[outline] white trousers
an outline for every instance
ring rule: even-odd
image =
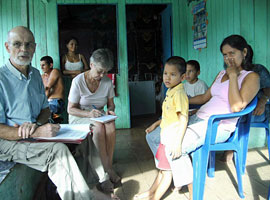
[[[193,169],[191,160],[189,156],[189,154],[197,148],[203,145],[205,141],[206,132],[207,128],[208,120],[203,120],[205,121],[200,121],[193,124],[188,125],[182,144],[182,154],[180,158],[173,160],[167,148],[165,148],[166,155],[170,164],[173,176],[173,179],[175,187],[180,187],[189,184],[193,182]],[[226,141],[230,136],[233,130],[232,128],[225,125],[226,124],[222,124],[218,126],[217,135],[216,141],[217,143]]]
[[[89,188],[80,171],[72,155],[66,145],[61,143],[54,143],[50,142],[46,143],[32,143],[26,142],[22,143],[15,141],[11,141],[0,139],[0,158],[1,160],[17,162],[18,163],[24,164],[30,167],[43,172],[48,171],[48,176],[56,186],[60,197],[64,200],[88,200],[93,199],[93,195]]]

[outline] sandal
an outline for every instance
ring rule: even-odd
[[[97,187],[99,190],[105,193],[113,193],[114,191],[114,184],[109,180],[107,180],[103,182],[98,184]]]
[[[122,186],[122,178],[116,174],[114,170],[110,169],[112,170],[108,170],[108,173],[110,177],[110,181],[113,183],[114,187],[114,188],[118,188],[118,187]]]
[[[112,183],[114,187],[114,189],[122,186],[122,180],[119,176],[119,179],[116,181],[115,182],[111,180]]]

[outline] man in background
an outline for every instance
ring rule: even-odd
[[[49,56],[45,56],[40,59],[40,66],[43,72],[42,77],[43,85],[44,83],[45,93],[49,102],[49,107],[52,113],[52,118],[54,119],[58,117],[58,114],[61,114],[64,110],[64,89],[63,80],[61,74],[59,70],[53,68],[53,59]]]

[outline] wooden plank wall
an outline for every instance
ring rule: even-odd
[[[240,29],[239,25],[240,17],[237,11],[239,7],[239,1],[231,0],[218,0],[220,1],[212,0],[208,0],[206,4],[208,16],[207,18],[209,22],[207,29],[207,48],[199,50],[195,50],[193,47],[193,29],[192,31],[193,22],[192,7],[197,3],[191,3],[188,7],[186,4],[186,14],[187,19],[186,34],[183,30],[181,33],[182,38],[182,33],[187,36],[187,47],[186,51],[188,52],[185,58],[188,60],[193,59],[198,60],[201,66],[201,73],[200,78],[205,81],[210,85],[219,71],[223,68],[223,59],[219,49],[220,44],[225,37],[233,33],[238,34],[240,33]]]
[[[0,3],[0,43],[1,41],[0,48],[0,65],[4,64],[7,60],[8,59],[8,55],[5,49],[4,44],[7,38],[7,34],[9,30],[13,27],[20,25],[28,26],[27,25],[27,15],[25,11],[27,10],[26,5],[27,0],[1,0]]]
[[[192,59],[198,60],[201,66],[201,75],[198,77],[206,81],[209,86],[213,83],[212,82],[219,71],[223,69],[223,59],[219,47],[223,39],[231,34],[241,34],[253,48],[254,52],[254,57],[253,59],[254,63],[259,63],[265,65],[270,70],[270,37],[269,39],[270,31],[270,0],[217,0],[207,0],[207,4],[208,20],[209,22],[207,30],[207,49],[195,50],[192,45],[193,39],[193,33],[192,29],[193,21],[193,17],[191,13],[192,7],[195,3],[194,2],[189,6],[185,5],[185,14],[187,17],[187,22],[186,31],[181,30],[181,38],[187,38],[186,49],[181,48],[181,53],[187,60]],[[264,146],[266,139],[264,129],[252,128],[251,127],[249,147],[251,148]]]
[[[186,3],[181,6],[185,6],[184,10],[179,8],[186,13],[187,21],[186,32],[182,29],[180,38],[186,38],[186,49],[181,47],[181,53],[187,60],[191,59],[195,59],[199,61],[201,66],[201,73],[200,78],[206,81],[210,85],[219,71],[223,68],[223,59],[219,49],[221,43],[223,39],[231,34],[240,34],[245,37],[249,44],[253,47],[254,53],[254,63],[259,63],[264,65],[270,70],[270,37],[266,37],[270,35],[270,0],[264,0],[260,1],[252,0],[208,0],[206,4],[207,5],[208,19],[209,23],[207,29],[207,48],[199,50],[194,50],[193,45],[193,33],[192,29],[193,21],[193,15],[191,14],[192,6],[197,3],[192,2],[188,7]]]

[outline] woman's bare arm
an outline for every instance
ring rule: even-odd
[[[90,70],[89,69],[89,67],[87,62],[84,56],[81,54],[81,58],[84,66],[84,71]]]
[[[231,108],[232,112],[238,112],[245,108],[257,94],[259,90],[260,86],[259,80],[260,81],[258,73],[252,72],[246,76],[242,83],[240,91],[238,88],[238,79],[236,75],[235,74],[229,75],[229,101]]]

